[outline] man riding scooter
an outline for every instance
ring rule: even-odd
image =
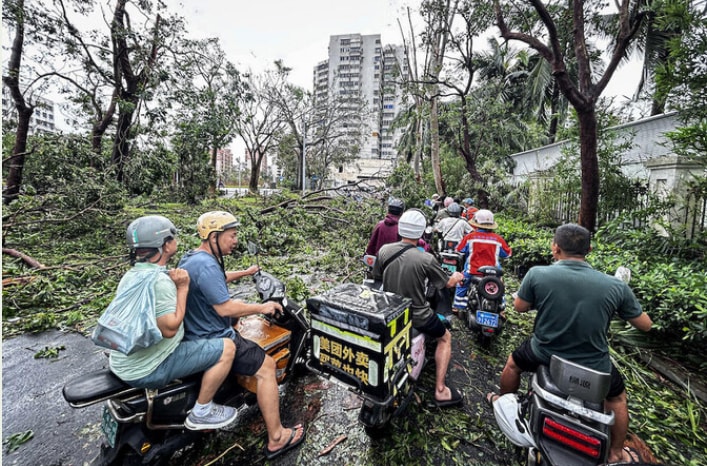
[[[535,372],[540,365],[548,365],[553,355],[600,372],[611,374],[610,387],[604,403],[605,411],[615,413],[615,423],[610,427],[611,439],[608,463],[630,463],[635,459],[632,450],[623,447],[628,427],[628,412],[626,394],[623,379],[609,358],[607,330],[612,316],[617,315],[641,331],[649,331],[652,325],[650,317],[644,312],[628,285],[622,281],[593,269],[584,259],[591,249],[590,232],[583,227],[575,224],[566,224],[557,228],[552,245],[552,255],[556,261],[553,265],[532,267],[524,278],[514,301],[514,307],[519,313],[537,309],[533,335],[509,356],[501,376],[500,387],[501,395],[517,392],[522,372]],[[489,393],[486,401],[494,404],[500,395]]]

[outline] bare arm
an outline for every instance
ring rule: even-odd
[[[628,320],[629,323],[634,327],[642,331],[646,332],[650,330],[652,326],[652,321],[650,317],[643,311],[639,316]]]
[[[168,272],[177,289],[177,295],[175,311],[163,315],[157,318],[157,325],[161,332],[163,337],[167,338],[171,338],[175,336],[184,318],[190,279],[187,271],[183,269],[173,269]]]
[[[518,297],[517,294],[514,294],[514,309],[518,312],[522,313],[531,310],[532,306],[532,303],[530,303]]]
[[[226,272],[226,279],[227,283],[229,283],[239,279],[245,276],[252,276],[260,270],[257,265],[254,265],[245,270],[231,271]]]
[[[227,317],[242,317],[255,314],[273,315],[275,312],[282,311],[282,307],[280,304],[273,302],[268,302],[260,304],[252,303],[248,303],[238,300],[231,299],[223,303],[219,304],[213,306],[215,310],[220,316]]]
[[[447,288],[451,288],[462,282],[464,279],[464,275],[460,272],[454,272],[449,278],[449,279],[446,285]]]

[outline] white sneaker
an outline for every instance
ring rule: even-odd
[[[190,430],[206,430],[219,429],[228,426],[236,420],[238,412],[235,408],[214,403],[210,411],[207,415],[199,417],[192,412],[190,412],[184,423],[185,427]]]

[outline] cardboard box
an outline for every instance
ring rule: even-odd
[[[394,392],[392,376],[406,364],[410,354],[411,332],[410,300],[394,294],[374,291],[357,284],[342,284],[323,294],[307,299],[307,305],[311,316],[312,338],[313,349],[310,364],[315,368],[333,376],[344,383],[382,400]]]

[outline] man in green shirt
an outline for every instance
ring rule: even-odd
[[[557,227],[551,248],[555,263],[549,266],[538,266],[531,268],[523,280],[514,301],[514,309],[521,312],[538,309],[532,336],[510,355],[502,372],[500,384],[501,394],[516,392],[519,388],[522,372],[533,372],[541,365],[548,365],[553,354],[574,362],[611,375],[611,384],[605,403],[605,409],[615,411],[615,422],[611,429],[611,443],[608,463],[631,462],[630,453],[622,450],[628,427],[628,412],[625,388],[622,376],[610,361],[607,333],[611,319],[616,315],[642,331],[649,331],[652,325],[651,319],[642,309],[629,286],[617,278],[595,270],[584,259],[591,249],[591,236],[588,230],[576,224],[567,224]],[[486,399],[492,403],[499,396],[490,392]]]

